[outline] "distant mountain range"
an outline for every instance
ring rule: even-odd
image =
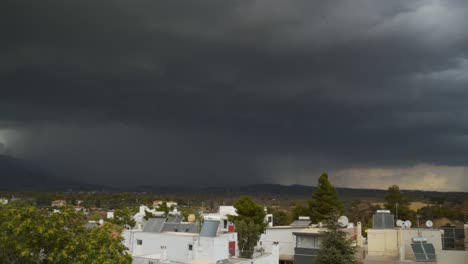
[[[177,195],[186,196],[193,195],[228,196],[235,197],[241,195],[247,195],[255,197],[261,197],[301,199],[308,199],[316,188],[312,186],[299,185],[259,184],[211,187],[169,186],[147,186],[118,188],[100,185],[84,183],[78,181],[50,175],[40,168],[28,162],[18,159],[3,155],[0,155],[0,191],[76,191],[139,192],[153,193],[161,195]],[[337,188],[338,193],[342,199],[371,199],[373,198],[382,199],[385,194],[386,190],[368,189]],[[448,194],[452,197],[468,198],[468,193],[443,192],[425,191],[411,191],[405,190],[402,192],[413,199],[418,199],[430,197],[440,197]]]
[[[26,161],[8,156],[4,155],[0,155],[0,191],[56,191],[79,190],[98,190],[102,189],[102,186],[83,183],[76,181],[52,176],[40,168]]]
[[[141,192],[154,193],[162,195],[181,195],[186,196],[190,195],[213,196],[224,197],[229,196],[234,197],[242,195],[248,195],[254,197],[272,198],[281,199],[309,199],[316,188],[315,186],[295,185],[265,184],[253,184],[251,185],[223,186],[217,187],[201,187],[197,188],[174,186],[163,186],[155,187],[143,186],[139,187],[134,191]],[[371,189],[342,188],[338,187],[337,192],[342,199],[352,200],[359,199],[383,199],[387,190]],[[431,191],[409,190],[401,190],[405,195],[412,199],[422,199],[430,197],[442,197],[450,194],[451,198],[458,197],[464,199],[468,198],[468,193],[464,192],[441,192]]]

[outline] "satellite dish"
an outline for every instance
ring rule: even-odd
[[[406,220],[404,223],[405,227],[407,228],[411,228],[411,226],[412,224],[410,220]]]
[[[349,221],[349,219],[345,216],[340,216],[338,219],[338,225],[342,227],[346,227],[348,225]]]
[[[403,229],[404,225],[404,221],[403,221],[399,219],[396,221],[396,225],[399,227],[402,227]]]
[[[427,220],[426,222],[426,226],[430,228],[433,226],[433,222],[431,220]]]
[[[104,224],[104,220],[102,219],[99,220],[99,225],[103,225]]]
[[[187,221],[192,223],[195,222],[196,218],[194,214],[191,214],[189,215],[187,220],[189,220]]]

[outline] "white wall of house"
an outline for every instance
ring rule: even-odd
[[[264,234],[261,235],[258,246],[265,248],[265,252],[272,253],[272,248],[273,242],[279,242],[279,255],[294,256],[294,249],[296,245],[296,239],[292,232],[297,232],[304,229],[303,227],[298,228],[290,227],[276,227],[266,228]]]
[[[177,233],[159,233],[139,232],[135,232],[132,243],[132,255],[136,256],[140,256],[156,254],[162,254],[164,249],[161,247],[165,247],[167,258],[167,260],[183,262],[187,262],[191,260],[189,258],[193,253],[194,248],[192,246],[192,250],[189,250],[189,245],[193,245],[197,238],[197,234]]]
[[[114,211],[107,211],[106,216],[107,219],[113,219],[114,217]]]
[[[271,251],[273,252],[264,254],[263,255],[252,259],[246,259],[242,261],[239,262],[239,264],[275,264],[279,263],[280,246],[277,244],[271,246],[272,250]]]
[[[124,244],[132,255],[136,257],[143,257],[135,259],[148,259],[148,256],[163,256],[165,251],[166,259],[170,261],[186,262],[199,261],[210,263],[216,263],[217,260],[229,259],[229,241],[237,241],[237,233],[233,233],[221,234],[215,237],[199,237],[198,234],[190,233],[178,233],[174,232],[156,233],[144,232],[132,230],[127,230],[122,233],[124,240]],[[237,253],[237,244],[236,251]]]
[[[237,216],[236,209],[232,206],[220,206],[218,212],[216,213],[207,213],[203,214],[204,219],[209,220],[215,220],[220,221],[220,223],[218,231],[221,232],[228,232],[229,226],[232,223],[228,221],[228,215],[233,215]]]

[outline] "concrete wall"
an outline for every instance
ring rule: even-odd
[[[265,252],[272,253],[272,242],[279,242],[279,254],[281,255],[294,256],[294,249],[296,245],[296,239],[292,232],[297,232],[305,228],[290,228],[274,227],[272,228],[267,228],[264,235],[263,233],[260,239],[261,245],[265,250]]]
[[[468,251],[445,250],[439,250],[441,251],[436,251],[437,257],[437,263],[444,264],[467,264],[468,262]]]
[[[229,247],[228,249],[229,238],[226,236],[221,236],[217,237],[201,237],[199,241],[201,242],[196,246],[195,259],[201,261],[207,261],[210,263],[215,263],[219,260],[228,259],[229,257]]]
[[[198,234],[180,233],[175,233],[171,232],[165,233],[153,233],[137,231],[127,231],[123,233],[124,240],[124,244],[128,247],[131,254],[136,257],[146,257],[149,255],[164,255],[161,246],[166,246],[167,260],[182,262],[191,262],[192,260],[203,261],[207,263],[216,263],[218,260],[229,259],[229,241],[237,241],[237,233],[232,233],[222,234],[216,237],[199,237]],[[142,245],[138,245],[138,240],[142,240]],[[134,261],[140,261],[139,258],[134,258]],[[189,245],[192,245],[192,250],[189,250]]]
[[[418,237],[418,229],[400,229],[396,228],[394,229],[368,229],[367,233],[368,235],[368,256],[399,256],[399,246],[404,243],[405,259],[415,260],[411,247],[412,239],[414,237]],[[438,229],[420,229],[422,237],[428,238],[428,243],[432,243],[436,251],[442,251],[442,235],[443,231]]]
[[[278,244],[272,245],[271,251],[271,253],[264,254],[261,256],[257,257],[253,259],[246,259],[243,261],[239,262],[239,264],[278,264],[279,262],[279,249],[280,249]]]
[[[246,259],[240,262],[236,262],[236,264],[275,264],[279,263],[279,259],[271,254],[266,254],[264,255],[254,259]]]
[[[194,253],[189,252],[188,245],[193,244],[194,245],[192,251],[196,250],[196,245],[197,235],[175,235],[168,233],[159,233],[139,232],[135,232],[132,243],[133,250],[132,255],[137,256],[141,256],[155,254],[162,254],[161,246],[165,246],[167,254],[167,260],[185,262],[189,261],[189,255]],[[137,240],[142,240],[142,245],[138,245]]]
[[[418,237],[418,229],[401,229],[400,232],[401,236],[401,240],[403,240],[405,245],[405,259],[415,260],[414,254],[411,248],[412,238],[414,237]],[[436,251],[442,251],[442,238],[443,230],[437,229],[420,229],[422,237],[427,238],[428,243],[432,243]]]
[[[398,249],[397,244],[398,238],[397,233],[397,229],[367,229],[368,245],[368,256],[398,256]]]

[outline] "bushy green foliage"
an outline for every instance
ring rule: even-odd
[[[238,216],[229,216],[229,220],[233,222],[236,221],[243,221],[247,223],[252,221],[255,224],[259,226],[259,231],[262,232],[266,225],[265,222],[265,218],[266,214],[263,207],[254,202],[250,197],[246,196],[241,196],[234,205],[236,209]]]
[[[250,197],[246,196],[242,196],[234,205],[235,209],[236,207],[237,216],[228,216],[229,220],[235,224],[238,235],[238,239],[240,254],[242,257],[251,258],[253,253],[254,248],[257,242],[260,235],[263,231],[266,226],[264,219],[266,214],[263,207],[254,202]]]
[[[422,219],[428,219],[447,218],[451,220],[456,220],[463,221],[464,219],[464,214],[462,210],[453,209],[446,206],[440,205],[435,205],[433,206],[428,206],[421,208],[417,213],[421,215]]]
[[[320,249],[317,255],[315,262],[317,264],[357,264],[362,263],[355,258],[355,249],[352,245],[352,241],[346,238],[346,233],[340,230],[337,225],[336,220],[331,223],[329,222],[328,226],[327,231],[324,232],[324,236],[322,239]]]
[[[276,226],[283,226],[291,224],[292,220],[292,219],[291,215],[287,212],[282,210],[280,210],[273,208],[269,208],[267,212],[273,215],[273,224]]]
[[[69,207],[58,213],[52,213],[31,207],[22,207],[0,206],[0,263],[19,263],[23,264],[36,263],[110,263],[131,263],[131,259],[122,243],[122,238],[119,234],[120,228],[109,223],[100,227],[89,229],[85,228],[81,214],[75,212]]]
[[[252,221],[240,220],[235,221],[236,230],[238,237],[238,245],[240,253],[240,257],[247,258],[251,258],[253,254],[255,246],[260,236],[260,232],[258,230],[262,227],[258,224],[256,224]]]
[[[200,215],[198,211],[192,208],[184,208],[180,210],[182,211],[181,212],[184,217],[185,220],[188,220],[189,215],[193,214],[194,215],[196,220],[198,220],[200,219]]]
[[[166,217],[168,214],[170,209],[167,205],[167,202],[163,201],[156,209],[157,211],[161,211],[165,213]]]
[[[296,220],[300,217],[298,216],[310,216],[310,212],[309,208],[301,204],[297,203],[296,203],[293,209],[292,214],[293,219]]]
[[[349,206],[348,210],[347,211],[347,215],[351,221],[351,222],[358,223],[356,222],[361,222],[362,226],[362,235],[366,236],[365,230],[372,227],[373,214],[377,211],[375,210],[381,209],[379,205],[373,205],[371,202],[367,201],[354,200]]]
[[[339,198],[335,188],[330,182],[328,178],[328,174],[324,172],[321,175],[318,180],[318,184],[316,189],[312,195],[312,200],[309,201],[309,207],[311,219],[313,222],[328,221],[332,215],[344,213],[344,208],[342,203]]]
[[[127,208],[123,208],[121,209],[115,209],[114,212],[114,218],[107,220],[110,222],[116,225],[133,227],[137,224],[133,217],[134,213],[129,209]]]
[[[388,189],[384,197],[385,202],[384,207],[389,210],[396,215],[396,208],[398,203],[398,218],[405,220],[410,220],[414,221],[415,217],[415,212],[409,209],[410,201],[405,195],[403,195],[400,190],[398,185],[391,185]]]

